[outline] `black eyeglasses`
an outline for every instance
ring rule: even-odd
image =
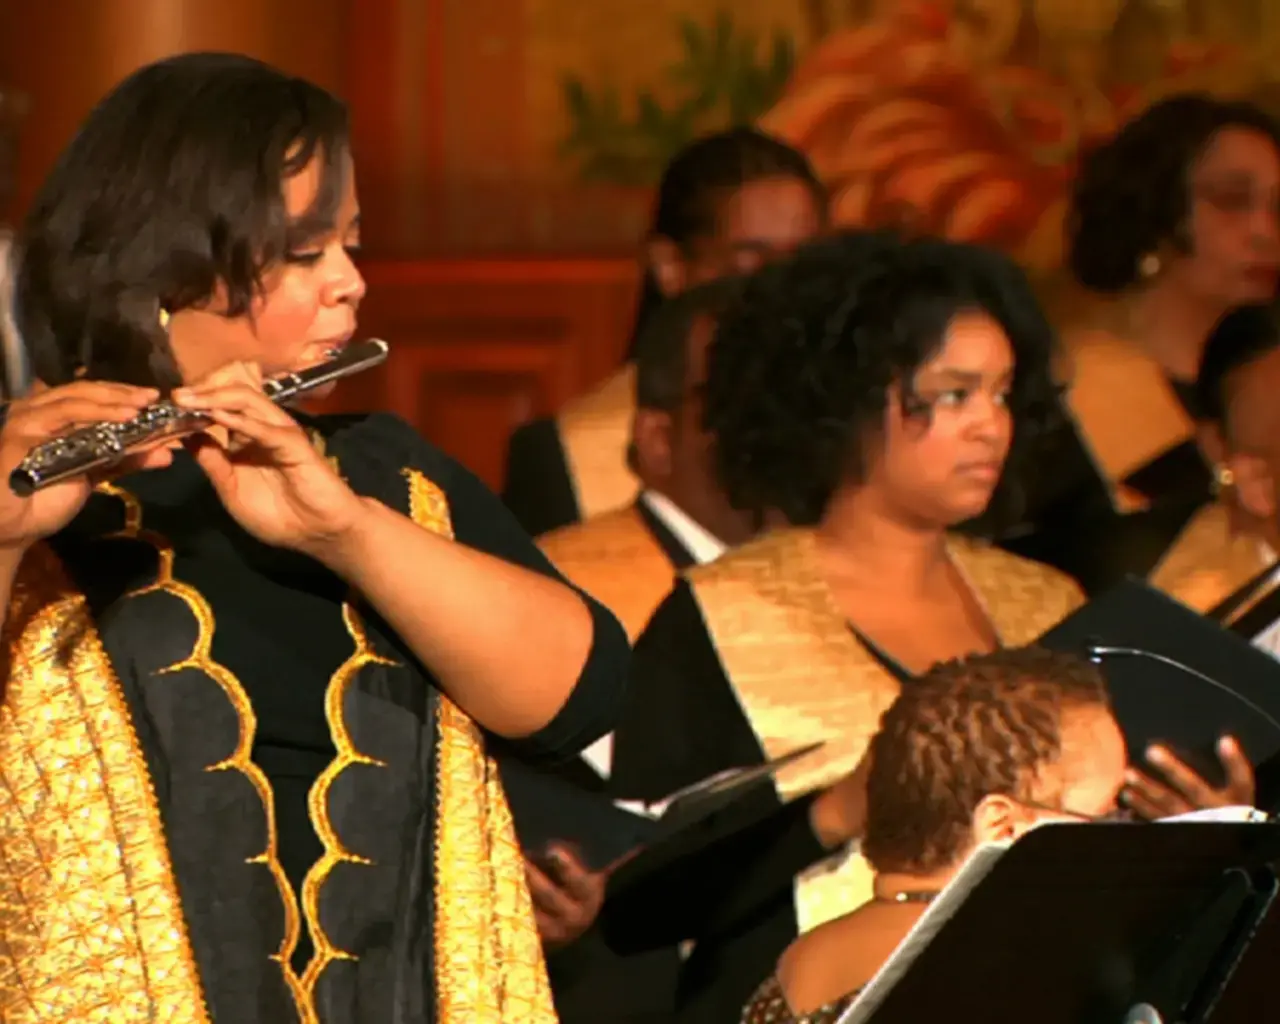
[[[1085,823],[1134,823],[1142,820],[1132,808],[1119,807],[1100,815],[1088,814],[1063,807],[1043,804],[1021,799],[1015,797],[1016,802],[1027,808],[1065,817]]]

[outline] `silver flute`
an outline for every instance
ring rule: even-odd
[[[38,490],[59,482],[116,464],[129,455],[159,440],[193,434],[207,428],[213,421],[204,413],[181,408],[168,399],[146,407],[129,421],[94,423],[34,447],[9,477],[9,486],[17,496],[26,497]],[[389,345],[381,339],[370,339],[350,345],[316,366],[268,379],[262,389],[275,404],[283,405],[312,390],[381,364],[389,354]]]

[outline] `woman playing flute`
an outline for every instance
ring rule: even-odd
[[[11,407],[0,435],[0,473],[6,477],[31,447],[88,422],[127,420],[163,393],[213,421],[203,434],[135,456],[112,481],[74,478],[22,498],[0,490],[0,578],[7,593],[5,693],[0,718],[0,1018],[10,1024],[58,1021],[376,1024],[555,1020],[509,812],[484,744],[497,737],[533,757],[575,753],[610,728],[628,648],[612,617],[561,580],[499,503],[478,481],[391,416],[310,419],[278,408],[261,391],[264,377],[316,365],[350,342],[365,285],[350,256],[360,236],[345,109],[327,92],[242,56],[192,53],[138,70],[94,110],[38,195],[20,238],[19,325],[40,384]]]

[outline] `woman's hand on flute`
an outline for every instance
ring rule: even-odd
[[[53,388],[36,387],[30,395],[10,402],[0,435],[0,556],[14,567],[29,545],[60,530],[79,512],[101,475],[76,477],[38,490],[28,497],[18,497],[9,486],[8,477],[34,447],[96,422],[126,422],[160,397],[157,390],[114,383],[84,380]],[[163,446],[132,455],[111,468],[109,476],[168,465],[173,457],[168,447]]]
[[[350,489],[296,421],[263,393],[263,377],[255,364],[232,363],[196,384],[173,391],[172,399],[178,406],[207,414],[217,426],[183,441],[212,483],[226,509],[247,532],[269,545],[291,548],[313,556],[344,535],[366,511],[365,501]]]

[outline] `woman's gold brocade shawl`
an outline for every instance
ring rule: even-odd
[[[557,427],[567,466],[577,501],[580,518],[584,520],[601,513],[622,507],[635,500],[640,490],[639,482],[628,467],[626,458],[635,410],[635,367],[629,364],[594,390],[574,401],[556,417]]]
[[[86,605],[49,549],[39,545],[25,557],[12,595],[4,633],[8,668],[0,719],[0,1018],[6,1024],[208,1024],[209,1017],[180,902],[153,785],[120,688]],[[434,858],[437,1019],[444,1024],[552,1024],[556,1019],[513,825],[494,763],[485,754],[477,727],[442,695],[439,702],[437,812]],[[413,519],[434,533],[452,534],[444,493],[419,473],[407,472]],[[298,978],[282,963],[302,1024],[320,1022],[313,999],[318,970]],[[319,927],[317,902],[303,895],[304,910],[320,951],[330,945]],[[360,756],[338,737],[338,758],[316,787]],[[321,837],[333,831],[328,821],[316,821],[317,789],[308,804]],[[326,705],[351,674],[339,670],[331,683]],[[351,955],[329,949],[329,960]]]
[[[1233,531],[1229,508],[1219,500],[1203,508],[1194,515],[1147,579],[1151,585],[1199,612],[1205,613],[1234,593],[1267,567],[1263,548],[1257,538]]]
[[[1094,464],[1107,483],[1116,511],[1125,512],[1144,507],[1146,500],[1121,484],[1126,477],[1194,436],[1194,426],[1158,364],[1139,347],[1109,330],[1082,330],[1068,332],[1064,338],[1071,384],[1066,393],[1067,406],[1081,439]]]
[[[863,757],[885,711],[898,694],[898,683],[854,635],[819,571],[813,531],[789,530],[768,535],[731,552],[716,562],[692,570],[687,574],[723,670],[767,757],[773,759],[805,745],[823,740],[826,746],[781,771],[775,780],[784,802],[830,784],[852,771]],[[953,536],[949,541],[950,556],[990,618],[1002,644],[1018,647],[1036,640],[1084,602],[1077,586],[1060,572],[975,541]],[[870,897],[871,871],[859,854],[851,851],[815,866],[797,878],[797,918],[801,934],[854,909]]]
[[[632,643],[640,635],[658,605],[672,589],[676,575],[672,562],[647,526],[634,504],[551,532],[538,539],[539,547],[563,575],[610,610],[621,621]]]

